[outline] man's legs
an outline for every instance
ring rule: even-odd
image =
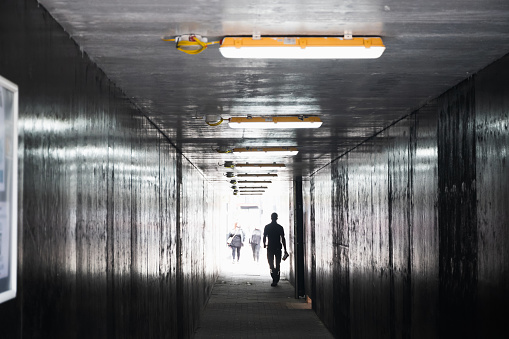
[[[273,279],[276,284],[279,282],[280,278],[280,266],[282,254],[281,250],[275,250],[274,253],[276,264],[275,271],[276,277]]]
[[[232,262],[236,261],[235,260],[235,257],[236,247],[231,246],[232,252]]]
[[[267,249],[267,258],[271,274],[271,276],[274,269],[274,252],[268,248]]]
[[[275,250],[267,249],[267,257],[273,282],[270,286],[276,286],[280,279],[280,270],[281,254],[281,250]],[[275,258],[276,267],[274,267],[274,260]]]
[[[236,250],[237,248],[237,262],[239,262],[240,258],[240,253],[241,247],[237,247]]]

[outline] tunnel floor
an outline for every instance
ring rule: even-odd
[[[211,297],[202,316],[201,322],[195,334],[195,338],[334,338],[311,309],[311,305],[304,300],[294,298],[294,288],[283,276],[277,287],[271,287],[272,281],[268,272],[268,265],[264,263],[247,265],[239,264],[226,264],[213,288]]]

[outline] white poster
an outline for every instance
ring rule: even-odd
[[[18,135],[17,131],[19,90],[15,84],[0,76],[0,304],[16,297],[17,281],[17,141]]]
[[[9,274],[9,269],[10,249],[9,242],[10,244],[9,231],[10,227],[9,218],[9,213],[8,202],[0,202],[0,279],[7,277]]]

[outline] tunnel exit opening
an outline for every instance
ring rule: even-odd
[[[294,216],[292,208],[294,191],[291,183],[285,182],[275,183],[261,196],[231,196],[226,202],[226,213],[225,224],[220,227],[224,236],[220,237],[220,243],[218,247],[221,252],[220,270],[223,275],[242,274],[248,276],[264,276],[271,281],[270,271],[267,259],[267,252],[263,245],[263,235],[264,227],[271,222],[271,214],[275,211],[278,215],[277,222],[283,227],[288,251],[290,255],[288,259],[281,262],[281,279],[290,279],[290,274],[294,271],[293,249],[293,238]],[[239,233],[243,235],[243,244],[238,250],[226,242],[233,233]],[[257,236],[260,240],[260,244],[258,250],[255,244]]]

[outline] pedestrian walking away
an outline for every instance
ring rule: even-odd
[[[254,232],[253,230],[250,240],[249,238],[249,243],[251,244],[253,255],[253,259],[255,262],[259,262],[259,256],[261,240],[262,235],[261,230],[256,227],[255,226]]]
[[[265,226],[264,230],[263,237],[264,248],[267,248],[267,257],[270,269],[270,273],[273,280],[271,286],[276,286],[280,279],[280,266],[282,254],[282,248],[284,248],[285,257],[289,256],[288,255],[286,247],[286,242],[283,227],[277,223],[278,216],[277,213],[272,213],[271,218],[272,222]]]
[[[227,242],[228,246],[230,246],[232,250],[232,263],[239,262],[240,258],[240,254],[241,248],[244,244],[245,238],[245,234],[243,230],[242,231],[241,226],[236,223],[235,224],[234,230],[233,230],[229,233],[229,237],[230,237]]]

